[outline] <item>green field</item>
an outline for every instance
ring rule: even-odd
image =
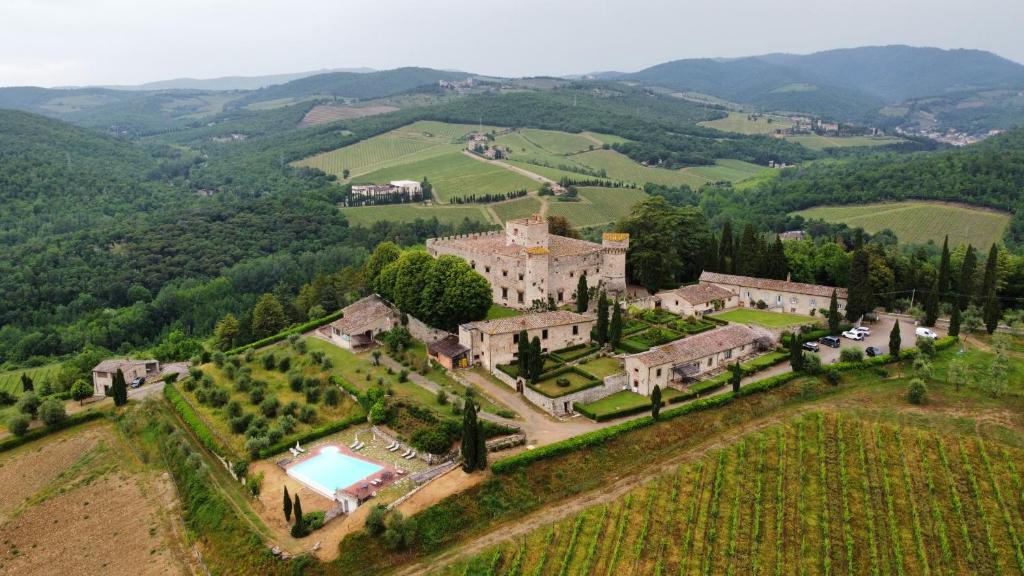
[[[536,197],[530,196],[492,205],[494,210],[503,222],[513,219],[520,218],[526,218],[540,211],[541,203]]]
[[[787,129],[792,127],[792,122],[781,116],[765,115],[753,120],[748,113],[740,112],[730,112],[726,118],[710,121],[700,122],[699,125],[723,131],[744,134],[772,134],[779,129]]]
[[[1017,447],[969,434],[947,436],[930,429],[876,423],[836,413],[811,412],[747,435],[721,449],[708,452],[613,499],[537,527],[522,536],[508,538],[470,558],[437,568],[434,574],[601,575],[820,574],[1019,574],[1024,568],[1019,542],[1024,525],[1020,511],[1020,476],[1024,455]]]
[[[442,205],[402,204],[361,207],[341,208],[342,212],[352,225],[368,226],[378,221],[407,222],[412,222],[418,219],[424,219],[437,218],[441,223],[457,225],[461,223],[466,219],[489,223],[491,220],[484,205],[475,204],[467,205]]]
[[[685,184],[695,188],[707,183],[708,179],[688,172],[643,166],[624,155],[612,150],[595,150],[576,155],[572,158],[577,162],[593,169],[604,169],[610,179],[635,183],[641,185],[648,182],[658,184],[676,186]]]
[[[720,181],[739,182],[756,176],[769,168],[740,160],[724,159],[715,160],[715,166],[700,166],[684,169],[685,172],[689,172],[697,175],[710,181]]]
[[[370,182],[384,182],[400,179],[420,180],[426,176],[433,185],[434,196],[443,202],[457,196],[505,193],[521,189],[536,189],[540,186],[534,181],[499,165],[488,163],[470,157],[462,153],[461,149],[454,149],[440,155],[425,159],[386,168],[361,176],[358,180]]]
[[[984,249],[1002,238],[1011,218],[1009,214],[983,209],[950,204],[910,201],[906,202],[845,206],[824,206],[809,209],[794,213],[808,219],[820,219],[831,222],[841,222],[853,227],[860,227],[871,234],[888,228],[894,232],[901,243],[926,243],[930,241],[941,243],[945,235],[949,235],[951,247],[965,242]]]
[[[843,137],[835,136],[824,136],[813,134],[787,136],[786,140],[800,144],[813,150],[823,150],[828,148],[882,146],[902,142],[903,140],[899,138],[887,136],[880,136],[876,137],[868,136],[847,136]]]
[[[613,222],[628,214],[634,205],[649,196],[642,190],[621,188],[608,188],[580,187],[579,192],[580,201],[572,202],[549,201],[548,215],[564,216],[575,227],[586,227]]]
[[[746,324],[755,324],[771,328],[781,328],[789,326],[817,323],[818,319],[808,316],[778,312],[766,311],[748,308],[739,308],[722,313],[714,314],[713,317],[731,322]]]
[[[622,362],[618,359],[610,356],[604,356],[604,357],[587,360],[578,364],[580,368],[593,375],[602,378],[623,372]]]
[[[544,150],[557,155],[563,155],[576,153],[596,147],[600,147],[602,143],[595,138],[591,139],[583,135],[556,131],[533,129],[524,129],[519,132],[525,140]]]
[[[8,392],[16,396],[20,395],[23,389],[21,379],[22,374],[27,374],[33,381],[34,387],[38,389],[39,385],[48,379],[56,376],[61,367],[61,363],[55,363],[37,367],[0,372],[0,389]]]
[[[490,320],[519,316],[523,314],[522,311],[506,307],[496,304],[492,304],[488,310],[485,319]]]

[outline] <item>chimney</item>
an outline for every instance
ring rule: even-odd
[[[788,272],[787,275],[786,281],[789,282],[791,281],[791,272]]]

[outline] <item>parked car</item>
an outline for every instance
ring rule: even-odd
[[[850,331],[843,332],[842,335],[845,338],[857,341],[862,341],[864,338],[864,334],[853,330],[848,330]]]
[[[851,329],[851,331],[853,331],[861,333],[866,337],[866,336],[870,336],[871,332],[870,328],[863,326],[856,326]]]
[[[870,347],[865,348],[865,352],[866,356],[870,357],[874,357],[883,354],[882,350],[880,348],[872,346],[868,346]]]
[[[818,352],[820,348],[818,343],[813,341],[807,341],[802,344],[802,348],[809,351],[814,352]]]
[[[137,377],[131,381],[130,386],[132,388],[139,388],[145,382],[145,378],[141,376]]]
[[[933,331],[928,328],[922,327],[918,327],[915,331],[916,336],[931,339],[933,340],[938,338],[938,335]]]
[[[833,348],[840,348],[840,341],[838,337],[834,336],[825,336],[819,339],[820,343]]]

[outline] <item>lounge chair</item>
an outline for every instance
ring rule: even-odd
[[[412,451],[411,449],[407,449],[401,456],[401,458],[406,458]]]
[[[358,451],[365,447],[365,445],[363,442],[359,442],[354,449],[354,450]]]
[[[296,450],[300,453],[304,453],[307,451],[301,447],[298,441],[296,443],[295,450]]]
[[[294,456],[292,457],[297,457],[299,456],[299,452],[298,452],[293,448],[289,448],[290,453]]]
[[[407,472],[402,469],[396,469],[396,473],[399,475],[405,475],[406,473]]]
[[[412,459],[416,457],[417,453],[414,451],[412,451],[409,455],[404,458],[407,459]]]
[[[396,442],[393,446],[388,449],[390,452],[394,452],[400,449],[401,448],[401,444]]]
[[[351,449],[355,449],[355,447],[359,442],[357,437],[353,442],[353,443],[348,446]]]

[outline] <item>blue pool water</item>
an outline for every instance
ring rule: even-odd
[[[320,453],[300,463],[288,468],[288,474],[309,485],[326,496],[332,497],[336,489],[348,487],[381,470],[381,466],[343,454],[334,446],[326,446],[320,450]]]

